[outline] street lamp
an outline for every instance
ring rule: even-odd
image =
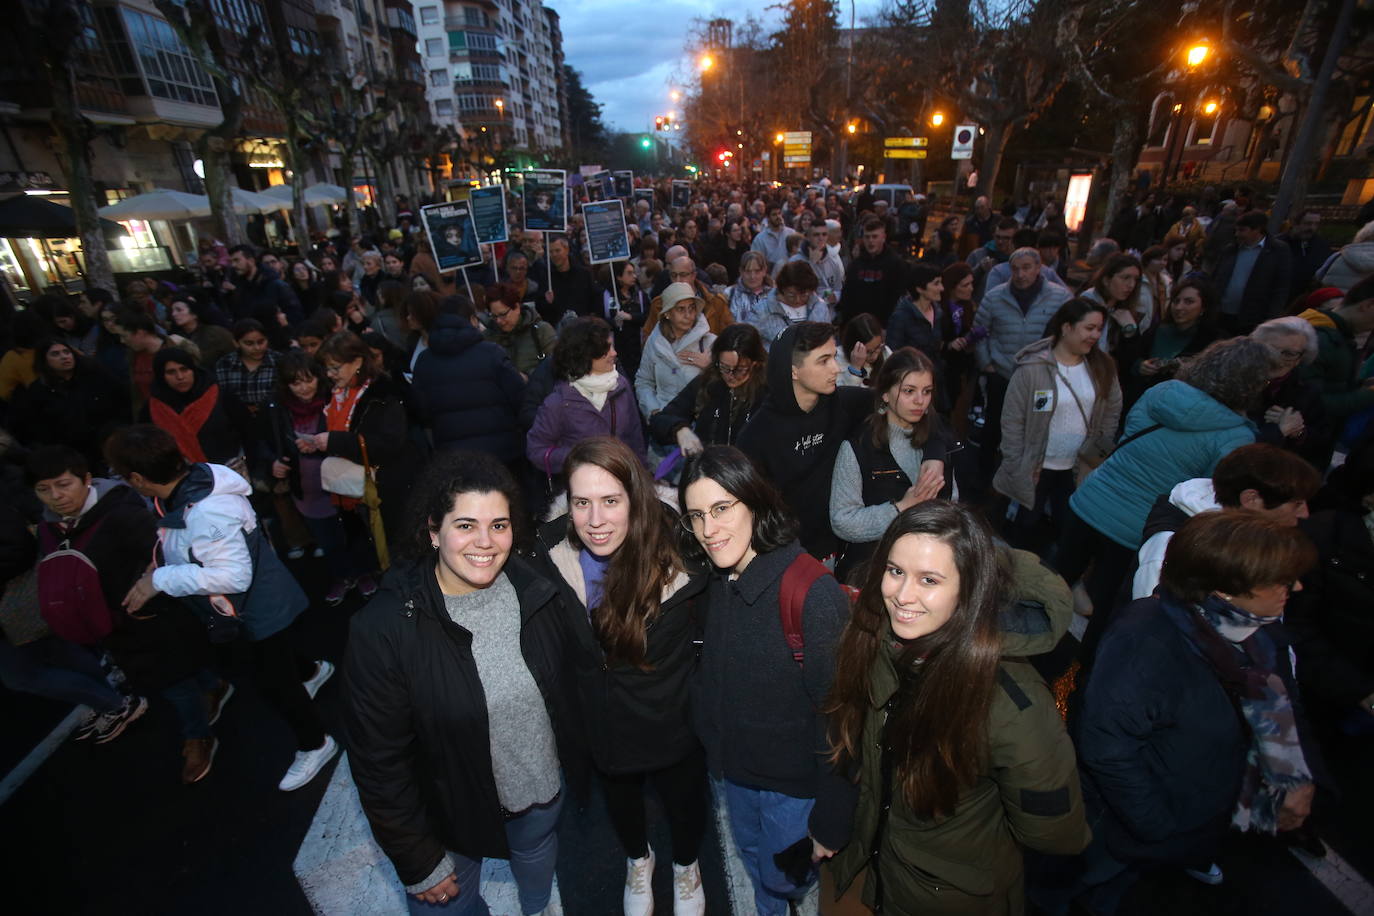
[[[779,132],[780,133],[775,134],[774,141],[777,144],[781,144],[785,141],[785,137],[783,133]]]
[[[1186,55],[1187,65],[1191,68],[1195,68],[1201,65],[1206,60],[1210,53],[1210,47],[1204,43],[1199,43],[1188,48]]]
[[[699,67],[703,72],[708,71],[712,68],[715,62],[713,57],[709,54],[705,54],[698,60]]]
[[[945,116],[942,112],[936,111],[930,116],[930,123],[932,127],[939,128],[944,122]]]
[[[1218,102],[1214,100],[1209,100],[1204,103],[1202,110],[1204,114],[1210,116],[1215,115],[1220,106]]]
[[[855,122],[851,122],[847,124],[846,129],[849,134],[855,134],[857,130],[857,126]]]

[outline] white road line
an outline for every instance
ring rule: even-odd
[[[1334,850],[1328,847],[1325,857],[1316,858],[1296,849],[1289,848],[1293,855],[1355,916],[1369,916],[1374,913],[1374,886]]]
[[[68,738],[81,724],[89,713],[91,708],[83,705],[75,708],[36,746],[0,782],[0,804],[4,803],[15,793]]]

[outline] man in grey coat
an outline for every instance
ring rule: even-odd
[[[1001,439],[1000,418],[1008,384],[1015,367],[1016,353],[1045,336],[1048,323],[1060,306],[1071,298],[1071,294],[1064,286],[1049,282],[1042,276],[1042,262],[1038,249],[1024,246],[1010,255],[1011,280],[988,290],[980,304],[974,320],[975,327],[985,327],[988,333],[975,345],[975,359],[983,374],[987,391],[979,463],[984,481],[990,481],[998,463],[998,451]]]

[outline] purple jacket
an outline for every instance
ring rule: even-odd
[[[567,381],[559,381],[540,407],[526,441],[527,456],[536,469],[550,475],[560,474],[565,460],[572,447],[582,439],[598,436],[612,436],[620,438],[647,464],[646,446],[639,413],[631,385],[622,375],[600,411]]]

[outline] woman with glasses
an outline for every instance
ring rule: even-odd
[[[819,279],[811,264],[806,261],[795,260],[786,262],[777,274],[775,289],[763,301],[751,322],[758,327],[765,346],[769,347],[788,327],[804,322],[830,323],[833,319],[832,309],[819,294]]]
[[[849,614],[848,600],[833,577],[805,554],[797,538],[797,527],[778,494],[743,453],[730,446],[712,446],[688,464],[678,487],[684,522],[718,572],[708,588],[702,650],[692,693],[692,715],[717,792],[723,794],[733,836],[753,887],[756,910],[762,916],[785,916],[815,877],[814,864],[847,844],[855,796],[853,785],[828,762],[827,723],[823,712],[834,671],[835,648]],[[800,623],[800,627],[784,627],[783,614]],[[784,582],[790,583],[788,602],[784,605]]]
[[[846,322],[840,334],[840,346],[836,356],[836,362],[839,369],[836,384],[843,387],[871,387],[886,360],[893,352],[886,342],[886,333],[880,321],[872,314],[862,313],[853,317]]]
[[[486,339],[501,346],[517,370],[526,378],[552,350],[557,337],[553,327],[543,320],[532,305],[521,303],[519,290],[511,284],[502,283],[488,287],[486,291],[487,317],[484,328]]]
[[[944,461],[925,459],[925,446],[935,430],[936,368],[923,352],[906,346],[891,356],[877,375],[874,390],[874,411],[856,435],[839,447],[832,476],[829,509],[832,530],[847,543],[834,572],[840,581],[850,581],[851,572],[859,572],[891,521],[908,508],[937,497],[945,484]]]
[[[678,550],[676,513],[657,498],[652,477],[632,450],[616,438],[598,437],[582,440],[569,453],[563,469],[568,481],[569,512],[540,529],[540,547],[551,579],[562,591],[565,616],[572,635],[574,667],[583,719],[581,733],[591,753],[613,826],[628,858],[622,905],[627,916],[647,916],[654,911],[652,885],[656,857],[648,842],[644,792],[650,782],[663,804],[672,840],[675,915],[703,916],[705,903],[697,857],[705,828],[706,788],[704,757],[689,720],[689,680],[695,664],[696,601],[707,585],[704,566],[686,563]]]
[[[643,416],[652,418],[709,365],[711,347],[716,337],[702,311],[703,301],[689,282],[672,282],[664,291],[661,298],[662,312],[645,342],[644,351],[634,379],[636,398]]]
[[[1266,344],[1277,354],[1279,362],[1261,396],[1259,405],[1248,413],[1258,427],[1256,441],[1270,443],[1296,453],[1322,467],[1329,447],[1330,435],[1320,390],[1311,382],[1301,377],[1301,367],[1314,363],[1318,354],[1317,336],[1312,324],[1300,317],[1282,317],[1263,322],[1249,336]]]
[[[773,286],[773,281],[769,274],[767,258],[760,252],[750,250],[743,253],[739,260],[738,280],[724,292],[733,322],[754,323]]]
[[[675,444],[688,456],[699,454],[705,446],[719,444],[732,445],[740,432],[766,396],[766,354],[757,328],[747,324],[733,324],[726,327],[712,345],[710,365],[649,421],[651,435],[660,446],[669,447]]]

